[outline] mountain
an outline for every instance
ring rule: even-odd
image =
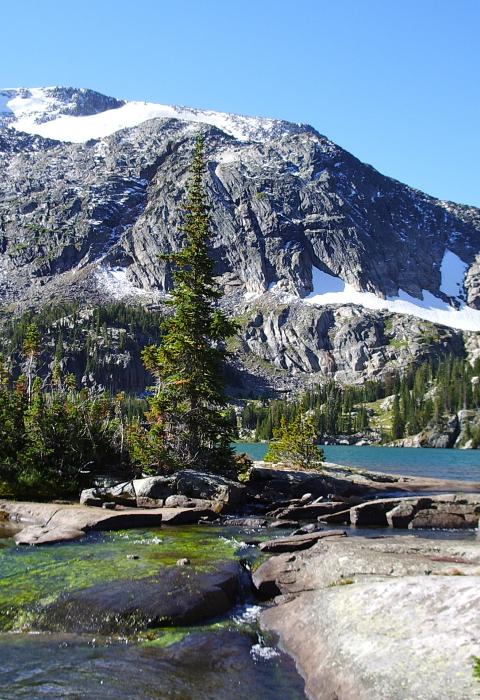
[[[234,342],[235,365],[244,387],[267,386],[285,390],[334,377],[343,382],[360,381],[432,355],[480,353],[480,209],[438,200],[377,172],[307,125],[179,107],[119,100],[85,89],[52,87],[0,89],[0,300],[5,314],[77,299],[86,305],[122,301],[162,306],[171,285],[171,273],[159,255],[182,246],[181,211],[195,137],[200,123],[205,132],[208,163],[207,186],[212,205],[213,249],[219,279],[225,291],[224,305],[241,323],[241,337]]]

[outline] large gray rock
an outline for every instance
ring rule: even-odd
[[[267,609],[261,616],[262,625],[279,634],[284,648],[295,656],[299,668],[306,679],[307,694],[314,700],[371,700],[405,700],[411,698],[426,700],[465,700],[478,696],[478,682],[473,675],[473,655],[480,655],[480,621],[477,613],[480,602],[478,579],[480,560],[478,544],[470,542],[439,541],[408,537],[374,539],[352,538],[322,540],[309,550],[292,555],[275,556],[255,573],[261,591],[283,594],[277,597],[278,605]]]
[[[175,474],[175,482],[177,493],[193,498],[221,502],[230,506],[238,506],[245,502],[246,496],[246,489],[244,485],[233,481],[219,475],[194,471],[195,470],[181,470]]]
[[[164,500],[174,493],[174,477],[154,476],[133,480],[133,487],[138,504],[155,504],[162,505]]]
[[[118,505],[134,507],[137,505],[136,500],[136,496],[132,481],[120,483],[110,487],[98,487],[83,490],[80,495],[80,504],[85,505],[96,506],[101,505],[105,501],[118,504]]]
[[[174,567],[161,569],[157,575],[145,579],[113,581],[107,585],[103,583],[72,593],[66,593],[45,609],[38,624],[41,629],[64,631],[108,634],[132,632],[153,627],[191,625],[224,613],[235,603],[241,570],[236,562],[222,564],[214,572],[204,572],[188,567]]]

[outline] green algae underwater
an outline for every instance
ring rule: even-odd
[[[19,548],[15,546],[8,530],[0,533],[0,699],[7,700],[22,698],[126,698],[174,700],[205,700],[244,699],[246,693],[253,700],[304,699],[304,685],[291,660],[274,646],[274,641],[263,636],[257,624],[259,607],[246,590],[243,600],[227,615],[194,626],[150,629],[131,634],[102,637],[98,635],[35,632],[35,622],[42,609],[66,592],[108,582],[145,578],[155,574],[163,567],[173,567],[179,559],[187,558],[196,569],[208,571],[225,560],[256,559],[257,551],[241,542],[243,538],[252,536],[253,531],[211,526],[116,531],[109,533],[90,533],[83,541],[42,547]]]

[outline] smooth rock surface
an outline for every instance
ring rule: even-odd
[[[77,540],[85,536],[85,531],[76,528],[60,525],[56,527],[40,526],[36,526],[32,525],[25,528],[15,535],[14,539],[17,545],[37,545],[54,544],[62,542]]]
[[[346,537],[346,531],[334,530],[328,531],[322,530],[322,531],[305,534],[293,535],[289,537],[283,537],[263,542],[258,546],[261,551],[272,553],[281,553],[307,549],[312,546],[318,541],[325,538],[336,537]]]
[[[259,568],[254,575],[259,591],[280,593],[278,605],[261,613],[262,625],[278,633],[285,649],[294,655],[307,683],[307,692],[313,700],[445,700],[470,700],[479,694],[478,682],[473,676],[472,656],[480,654],[480,549],[477,542],[429,540],[407,537],[371,538],[324,539],[305,552],[274,557]]]
[[[50,503],[39,503],[0,501],[0,507],[13,522],[22,523],[25,527],[29,525],[40,526],[41,530],[28,532],[23,536],[23,529],[18,535],[19,539],[24,539],[26,544],[45,544],[58,541],[63,531],[70,540],[72,531],[109,530],[144,527],[158,527],[162,524],[175,525],[194,524],[203,519],[215,519],[218,515],[209,508],[194,508],[120,509],[112,511],[101,508],[93,508],[81,505],[71,505],[67,506]]]

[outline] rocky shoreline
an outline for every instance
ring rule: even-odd
[[[296,526],[305,521],[319,525],[323,523],[410,528],[426,527],[467,528],[476,527],[480,514],[480,483],[383,474],[328,463],[319,471],[302,471],[256,461],[245,484],[230,480],[215,474],[206,474],[190,470],[179,471],[175,475],[143,478],[108,487],[89,489],[82,492],[79,503],[40,503],[0,500],[0,520],[18,524],[20,531],[15,535],[16,543],[24,545],[39,545],[79,539],[91,530],[109,530],[166,525],[186,525],[214,521],[229,515],[258,516],[265,525]]]

